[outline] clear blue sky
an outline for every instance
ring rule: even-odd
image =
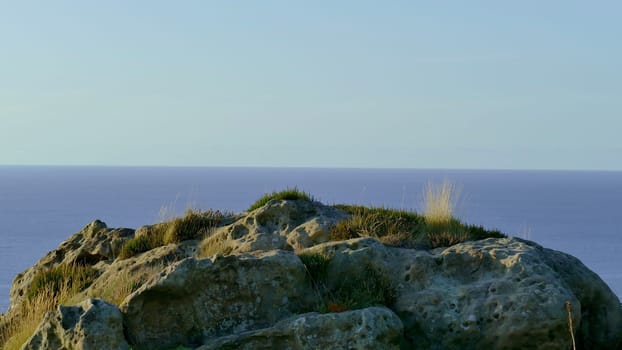
[[[560,169],[622,169],[622,2],[618,1],[245,1],[57,1],[2,1],[0,8],[0,164],[274,166]]]

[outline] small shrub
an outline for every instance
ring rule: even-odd
[[[269,194],[265,194],[262,196],[247,209],[249,212],[261,207],[268,203],[271,200],[301,200],[314,201],[315,199],[307,193],[299,190],[295,187],[293,188],[289,188],[285,190],[278,192],[273,192]]]
[[[159,223],[148,228],[146,233],[138,237],[135,237],[127,241],[122,247],[119,254],[119,259],[126,259],[140,253],[162,246],[173,243],[179,243],[186,240],[202,238],[210,233],[215,228],[222,225],[233,214],[211,210],[205,211],[188,209],[183,217],[178,217],[166,222]]]

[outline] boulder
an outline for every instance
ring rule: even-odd
[[[370,238],[322,244],[308,249],[302,253],[318,253],[330,258],[325,283],[329,289],[342,284],[344,280],[368,273],[371,268],[377,275],[391,277],[395,295],[394,304],[388,305],[400,316],[405,328],[405,336],[412,346],[423,349],[483,349],[566,348],[571,344],[566,303],[570,301],[575,334],[580,347],[587,349],[611,349],[622,326],[622,314],[617,297],[600,279],[577,260],[565,254],[544,249],[534,243],[513,238],[484,240],[464,243],[447,248],[425,251],[387,247]]]
[[[130,349],[124,338],[123,331],[122,315],[117,307],[98,299],[88,299],[75,306],[60,306],[54,311],[49,312],[31,337],[27,341],[21,349],[26,350],[41,350],[58,349],[73,350]]]
[[[34,265],[30,267],[16,276],[13,282],[10,293],[10,309],[16,308],[24,299],[29,289],[34,277],[40,272],[62,264],[69,265],[76,264],[88,266],[96,266],[99,262],[106,261],[111,261],[115,259],[118,252],[125,241],[133,237],[134,230],[121,228],[122,229],[110,229],[101,221],[97,220],[88,224],[81,230],[73,235],[63,242],[58,247],[47,254]]]
[[[198,346],[213,338],[271,326],[280,319],[308,310],[313,303],[311,290],[305,279],[305,269],[299,258],[291,252],[281,251],[272,251],[253,255],[227,256],[215,256],[213,260],[188,258],[167,268],[158,278],[144,285],[125,300],[121,306],[127,336],[132,344],[149,349],[165,349],[180,345],[189,346]]]
[[[336,223],[346,218],[347,214],[333,207],[324,205],[322,203],[305,200],[271,200],[265,205],[251,212],[229,225],[219,228],[208,238],[203,242],[201,248],[203,256],[209,256],[215,253],[232,254],[256,251],[264,251],[276,249],[296,250],[312,246],[329,240],[329,231]]]
[[[196,350],[236,349],[243,350],[268,349],[296,350],[335,349],[400,349],[400,343],[403,333],[403,325],[398,316],[389,309],[384,307],[373,307],[345,312],[324,314],[314,313],[304,314],[277,322],[273,327],[217,338]]]

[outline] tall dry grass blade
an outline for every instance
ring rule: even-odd
[[[572,316],[572,306],[569,300],[566,303],[566,307],[568,314],[568,321],[570,336],[571,334],[572,344],[573,350],[576,350],[575,338],[574,334],[574,330]]]
[[[71,298],[73,294],[73,289],[68,282],[66,282],[58,288],[51,286],[47,286],[43,288],[33,297],[24,301],[16,312],[12,315],[12,320],[6,329],[3,330],[2,339],[0,342],[0,348],[7,350],[19,350],[23,345],[33,334],[43,319],[46,313],[54,309],[60,304],[62,304]]]
[[[450,222],[452,218],[457,200],[459,196],[459,192],[451,182],[446,180],[439,185],[429,182],[426,187],[424,193],[424,211],[423,215],[427,224],[445,224]]]

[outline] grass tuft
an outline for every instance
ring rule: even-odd
[[[312,196],[305,192],[301,191],[295,187],[293,188],[288,188],[285,190],[277,192],[276,191],[262,196],[250,206],[247,210],[249,212],[261,207],[268,203],[271,200],[302,200],[313,201],[315,200]]]
[[[506,236],[496,230],[487,230],[480,226],[474,225],[466,225],[459,220],[453,217],[429,220],[427,216],[412,212],[382,208],[370,208],[361,206],[343,205],[336,205],[336,207],[349,213],[350,217],[337,223],[329,233],[330,240],[337,241],[361,237],[372,237],[377,239],[385,245],[406,248],[433,248],[449,246],[469,240],[478,240],[488,238],[502,238]]]
[[[205,211],[188,209],[183,216],[175,218],[169,221],[160,223],[147,228],[147,232],[142,235],[129,240],[122,246],[119,255],[119,259],[126,259],[146,251],[162,246],[173,243],[179,243],[186,240],[199,239],[208,235],[217,227],[223,224],[233,214],[219,211],[209,210]]]
[[[315,311],[324,312],[340,312],[344,311],[364,308],[372,306],[390,306],[394,303],[396,294],[394,286],[388,278],[374,269],[371,265],[366,265],[363,269],[363,273],[356,275],[346,276],[337,280],[335,284],[329,288],[327,282],[329,278],[328,269],[332,259],[323,253],[302,253],[299,256],[306,268],[308,281],[310,282],[319,300],[319,304],[315,306]]]
[[[28,293],[28,297],[18,306],[17,310],[11,310],[10,321],[0,329],[0,348],[7,350],[14,350],[21,349],[22,345],[31,337],[43,319],[46,313],[67,302],[78,293],[88,287],[96,277],[96,271],[91,268],[77,265],[61,265],[36,274]]]
[[[43,292],[51,292],[57,294],[65,292],[62,288],[66,288],[68,293],[75,294],[89,287],[98,275],[97,271],[90,266],[72,265],[65,265],[63,264],[40,272],[34,276],[33,280],[29,288],[27,295],[28,299],[31,300]]]
[[[415,244],[424,223],[422,217],[418,214],[401,210],[395,210],[384,208],[370,208],[362,206],[338,205],[336,207],[351,214],[350,217],[337,223],[329,233],[331,240],[343,240],[361,237],[373,237],[388,245],[403,247],[411,247]]]
[[[449,223],[453,218],[453,213],[459,193],[456,189],[455,185],[448,181],[445,181],[439,185],[429,182],[424,192],[424,210],[423,215],[427,223],[433,225],[437,224],[441,225]]]

